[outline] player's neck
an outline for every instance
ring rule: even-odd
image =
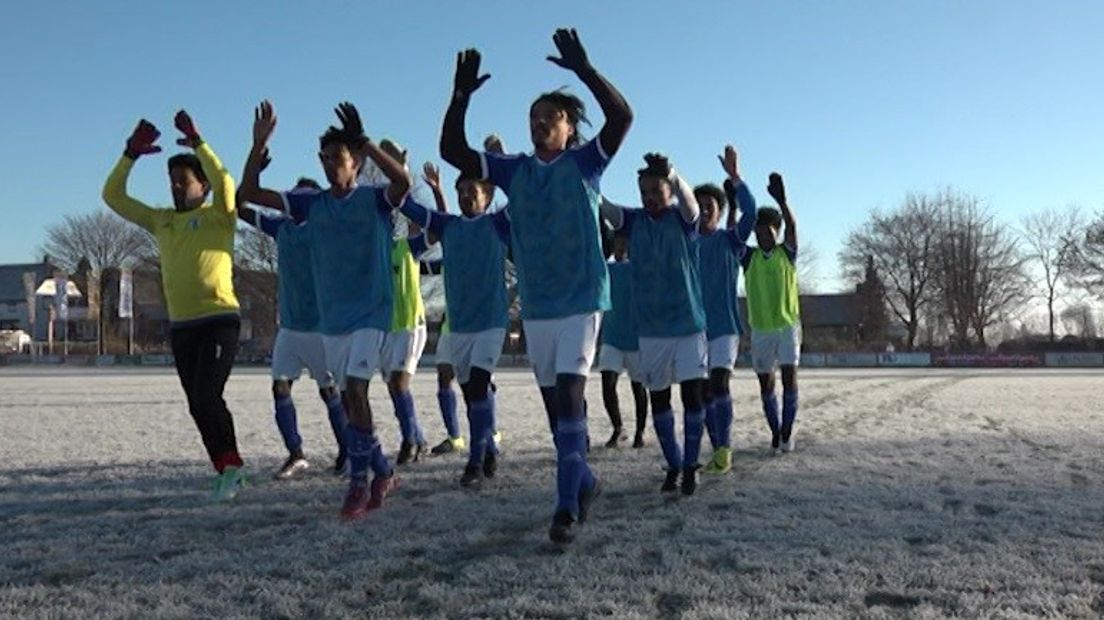
[[[537,147],[534,152],[537,158],[543,162],[548,163],[560,156],[566,149],[546,149]]]
[[[336,198],[343,198],[349,195],[357,186],[356,181],[345,184],[337,184],[331,185],[330,190],[331,194]]]

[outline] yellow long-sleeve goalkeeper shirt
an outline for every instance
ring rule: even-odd
[[[213,201],[186,212],[148,206],[128,195],[125,185],[135,161],[123,155],[108,177],[103,190],[103,199],[111,209],[124,218],[144,228],[155,237],[160,253],[163,286],[171,322],[175,324],[186,323],[218,315],[237,314],[239,307],[232,281],[234,243],[236,222],[234,181],[208,144],[202,143],[195,151],[212,189]]]

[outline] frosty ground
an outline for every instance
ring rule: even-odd
[[[660,455],[651,429],[644,450],[600,448],[609,431],[595,375],[587,386],[594,448],[589,456],[606,489],[574,546],[564,551],[546,542],[554,489],[554,456],[538,393],[527,371],[503,371],[498,378],[503,457],[497,482],[475,493],[457,486],[461,457],[430,457],[401,471],[405,484],[386,508],[351,526],[336,519],[344,484],[325,471],[334,451],[324,410],[307,381],[295,386],[301,426],[315,470],[303,479],[279,484],[270,477],[284,456],[270,413],[269,383],[262,371],[238,369],[226,389],[253,484],[228,506],[208,502],[211,474],[172,371],[3,368],[0,379],[0,617],[559,617],[1097,617],[1104,609],[1104,450],[1104,422],[1100,396],[1104,378],[1098,371],[802,370],[798,452],[770,458],[754,380],[743,370],[733,378],[735,469],[728,477],[706,480],[692,499],[661,496]],[[443,438],[432,372],[415,379],[415,394],[422,424],[433,441]],[[397,425],[379,381],[372,385],[373,407],[389,452],[397,448]],[[622,405],[631,418],[628,385],[622,385]]]

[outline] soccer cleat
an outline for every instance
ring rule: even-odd
[[[482,467],[482,472],[484,477],[489,479],[494,477],[497,471],[497,458],[495,454],[489,451],[487,451],[484,456]]]
[[[702,473],[712,475],[722,475],[730,472],[732,464],[732,453],[730,448],[723,446],[716,449],[712,458],[708,464],[703,468]]]
[[[549,538],[553,543],[562,545],[569,544],[573,541],[575,536],[571,529],[574,522],[574,520],[568,511],[557,511],[554,516],[549,532]]]
[[[794,428],[790,427],[789,429],[783,428],[781,434],[780,441],[780,448],[783,453],[788,453],[794,451],[795,447],[795,440],[794,436],[796,433]]]
[[[363,480],[351,481],[340,512],[340,515],[343,520],[350,521],[364,516],[368,510],[369,497],[367,481]]]
[[[496,446],[500,447],[502,439],[502,434],[496,430],[492,435],[492,439]]]
[[[466,442],[463,437],[457,437],[455,438],[447,438],[439,444],[431,449],[431,454],[436,456],[464,451],[466,447]]]
[[[698,482],[697,477],[697,472],[700,467],[699,465],[695,465],[684,468],[682,473],[681,490],[682,494],[688,496],[693,495],[696,490]]]
[[[772,456],[777,456],[780,452],[781,441],[779,432],[772,432],[771,448],[771,452]]]
[[[405,465],[410,463],[417,462],[426,449],[426,445],[410,442],[402,442],[396,461],[396,465]]]
[[[624,442],[627,438],[620,427],[618,427],[613,429],[611,437],[605,444],[605,448],[613,448],[617,447],[619,443]]]
[[[461,486],[469,488],[478,486],[482,479],[482,471],[478,466],[469,464],[465,468],[459,482]]]
[[[643,435],[639,433],[634,436],[634,440],[632,446],[634,448],[641,448],[645,446]]]
[[[396,473],[392,472],[390,476],[383,476],[377,475],[372,481],[370,487],[370,496],[365,509],[369,511],[382,508],[386,497],[398,489],[400,485],[400,479]]]
[[[309,469],[310,465],[301,453],[290,455],[278,471],[274,474],[274,479],[279,480],[288,480],[295,477]]]
[[[215,480],[215,488],[212,497],[213,501],[227,501],[232,500],[245,485],[245,477],[238,467],[227,467],[223,471]]]
[[[579,498],[579,511],[578,522],[581,524],[587,520],[592,503],[601,493],[601,488],[600,483],[596,477],[594,483],[589,489],[580,491]]]
[[[348,474],[348,462],[347,455],[344,450],[340,449],[331,472],[336,476],[341,477]]]
[[[678,490],[679,471],[676,469],[668,469],[666,473],[665,481],[661,488],[661,492],[673,492]]]

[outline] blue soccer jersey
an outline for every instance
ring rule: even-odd
[[[608,263],[608,271],[610,276],[611,308],[605,312],[601,325],[601,344],[612,346],[620,350],[629,352],[639,350],[638,342],[636,316],[632,285],[632,266],[628,260]]]
[[[393,209],[385,196],[386,186],[359,186],[343,198],[336,198],[328,191],[292,192],[283,194],[290,213],[296,221],[306,221],[311,255],[311,262],[319,313],[319,331],[328,335],[346,334],[364,328],[372,328],[387,332],[391,326],[393,298],[391,259],[393,227],[391,214]]]
[[[304,225],[285,215],[273,216],[257,213],[256,219],[258,228],[275,239],[277,247],[278,273],[278,315],[281,328],[306,332],[318,331],[319,316],[311,264],[309,237]]]
[[[681,337],[705,330],[705,314],[702,300],[696,242],[696,222],[686,222],[677,206],[666,209],[654,218],[641,209],[623,209],[622,229],[629,234],[632,271],[632,288],[635,304],[639,337],[658,338]]]
[[[550,162],[544,162],[532,155],[512,155],[482,154],[484,177],[503,190],[509,201],[506,211],[510,220],[512,255],[518,274],[518,288],[522,305],[522,317],[526,319],[554,319],[609,309],[609,285],[606,261],[602,254],[598,210],[600,198],[600,178],[609,160],[599,144],[599,138],[568,150]]]
[[[430,210],[408,197],[401,208],[404,215],[436,235],[442,245],[442,271],[444,278],[450,330],[457,333],[474,333],[495,328],[504,328],[507,323],[508,301],[505,280],[506,247],[510,239],[510,224],[504,211],[486,214],[471,218]]]
[[[742,183],[734,187],[732,183],[726,182],[725,186],[730,208],[737,208],[742,212],[736,229],[719,230],[703,235],[698,239],[699,267],[702,296],[706,317],[706,335],[709,340],[723,336],[743,334],[737,296],[737,290],[740,262],[756,220],[756,203],[746,184]]]

